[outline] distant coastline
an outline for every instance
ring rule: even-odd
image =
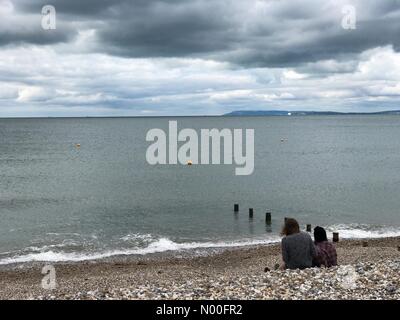
[[[24,117],[26,116],[18,117],[0,117],[0,120],[5,119],[107,119],[130,118],[180,118],[203,117],[216,117],[214,118],[223,117],[248,116],[312,116],[347,115],[400,115],[400,110],[390,110],[375,112],[347,112],[325,111],[301,111],[279,110],[239,110],[223,114],[187,115],[150,115],[114,116],[74,116],[40,116]]]
[[[400,110],[394,110],[375,112],[351,112],[345,113],[346,112],[325,111],[294,111],[268,110],[241,110],[237,111],[234,111],[223,115],[226,116],[302,116],[325,115],[400,115]]]

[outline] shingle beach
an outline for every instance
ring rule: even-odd
[[[0,270],[0,299],[7,299],[400,299],[400,238],[383,238],[366,240],[347,240],[340,242],[337,246],[340,266],[329,269],[284,270],[275,270],[281,262],[280,245],[269,245],[253,247],[232,248],[200,256],[168,254],[135,257],[117,257],[107,260],[70,263],[52,263],[56,270],[57,287],[53,290],[43,289],[41,283],[44,276],[40,273],[46,262],[2,266]]]

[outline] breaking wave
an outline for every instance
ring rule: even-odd
[[[49,245],[41,247],[29,247],[24,250],[24,253],[15,253],[10,256],[10,252],[4,252],[0,254],[4,258],[0,260],[0,265],[38,261],[45,262],[76,262],[88,260],[95,260],[107,258],[115,256],[142,255],[172,251],[180,251],[197,249],[218,248],[227,248],[278,243],[281,238],[277,235],[271,235],[267,238],[261,239],[244,239],[236,241],[227,241],[189,242],[179,243],[165,237],[155,238],[148,234],[128,234],[120,239],[124,242],[133,242],[138,239],[142,241],[142,247],[135,246],[131,248],[125,248],[99,251],[90,253],[82,251],[67,252],[62,250],[63,245]],[[346,225],[342,224],[327,227],[328,233],[339,232],[341,239],[383,238],[400,236],[400,229],[392,227],[377,227],[366,225],[350,224]]]

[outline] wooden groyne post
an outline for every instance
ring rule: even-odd
[[[333,235],[333,240],[332,238],[333,242],[339,242],[339,233],[338,232],[334,232]]]
[[[234,204],[234,212],[237,212],[235,213],[239,212],[239,204]]]
[[[306,227],[306,231],[308,232],[312,232],[312,225],[311,224],[307,224]]]
[[[253,217],[253,212],[254,212],[253,208],[249,208],[249,218],[252,219]]]
[[[271,212],[266,212],[265,221],[267,225],[270,225],[272,221],[272,219]]]

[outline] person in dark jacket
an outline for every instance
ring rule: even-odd
[[[316,256],[316,252],[314,244],[311,237],[308,233],[302,232],[300,230],[298,222],[294,219],[288,218],[290,219],[286,219],[285,224],[282,231],[283,238],[281,243],[282,249],[282,256],[284,263],[284,268],[289,269],[302,269],[309,268],[313,266],[313,260]]]
[[[328,268],[337,265],[337,253],[335,247],[332,243],[328,241],[326,232],[324,228],[317,226],[314,230],[314,240],[317,254],[313,262],[314,265],[319,267],[324,266]]]

